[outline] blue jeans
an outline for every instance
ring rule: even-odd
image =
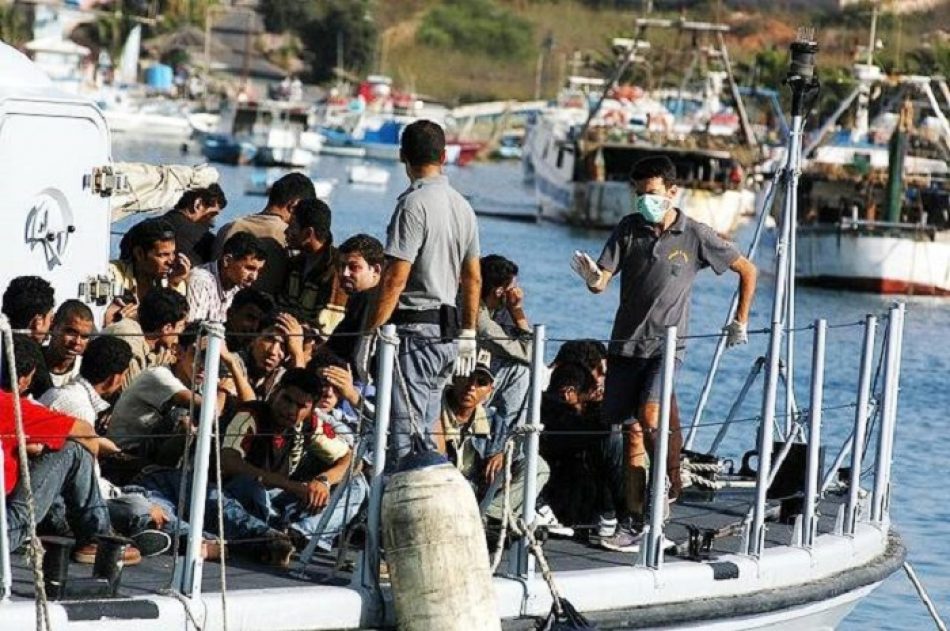
[[[136,485],[128,485],[121,488],[123,494],[117,498],[106,500],[111,520],[114,528],[117,532],[130,536],[137,534],[146,529],[156,528],[151,516],[151,506],[159,506],[167,517],[162,530],[170,534],[177,532],[183,535],[187,535],[189,531],[189,523],[178,520],[177,509],[178,496],[166,497],[163,493]],[[178,470],[160,473],[180,476]]]
[[[411,452],[413,420],[431,449],[435,449],[435,444],[431,436],[440,413],[442,392],[451,374],[457,354],[457,346],[454,340],[443,342],[440,337],[442,328],[437,324],[418,323],[398,326],[397,331],[400,341],[396,370],[401,372],[401,376],[395,374],[392,395],[390,432],[393,438],[390,442],[388,469],[396,466],[398,460]]]
[[[366,483],[360,474],[353,478],[329,517],[322,533],[318,533],[317,527],[324,511],[312,513],[301,507],[298,498],[292,493],[276,488],[268,489],[255,479],[245,475],[231,477],[224,485],[225,497],[232,499],[240,508],[236,510],[225,510],[224,521],[226,538],[261,537],[273,528],[282,529],[290,528],[307,537],[319,535],[318,548],[327,551],[331,550],[333,541],[349,520],[355,516],[367,493]]]
[[[68,440],[61,450],[46,452],[30,460],[30,473],[36,521],[40,523],[61,496],[66,518],[76,536],[78,545],[86,544],[97,536],[110,534],[111,530],[108,510],[101,496],[94,473],[94,456],[77,442]],[[17,550],[28,536],[28,520],[29,508],[26,497],[26,489],[21,476],[14,490],[7,498],[8,531],[10,550]]]

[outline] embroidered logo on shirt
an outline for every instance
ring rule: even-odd
[[[670,262],[674,261],[678,259],[682,259],[683,263],[689,263],[689,258],[688,254],[684,251],[680,249],[674,249],[667,257]]]

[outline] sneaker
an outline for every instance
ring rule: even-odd
[[[97,543],[89,543],[82,546],[77,547],[73,550],[72,557],[75,562],[83,564],[94,564],[98,548]],[[142,556],[140,552],[136,547],[130,545],[125,548],[123,555],[123,565],[128,566],[134,566],[141,562]]]
[[[535,519],[535,527],[544,527],[551,536],[570,538],[574,536],[574,529],[570,527],[562,525],[557,518],[551,508],[547,505],[543,505],[536,510]]]
[[[168,550],[171,546],[171,536],[162,531],[151,529],[147,529],[135,534],[131,537],[135,546],[140,552],[142,557],[148,557],[160,555]]]
[[[608,518],[600,516],[597,529],[594,533],[593,537],[598,542],[602,541],[615,535],[618,527],[618,520],[615,518]]]
[[[618,552],[638,552],[643,538],[642,532],[638,532],[629,526],[621,524],[617,526],[614,534],[601,540],[600,546],[606,549]]]

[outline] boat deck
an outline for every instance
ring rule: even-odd
[[[712,540],[711,555],[737,553],[741,545],[741,531],[739,527],[753,501],[753,489],[720,491],[712,501],[688,492],[672,506],[666,536],[678,544],[677,552],[667,552],[667,559],[672,560],[672,555],[685,556],[690,527],[706,530],[730,531]],[[331,559],[316,559],[307,567],[307,578],[299,576],[299,563],[294,559],[290,570],[270,568],[232,555],[227,558],[227,591],[272,588],[280,589],[313,584],[344,585],[350,582],[352,565],[334,574]],[[580,539],[582,529],[578,529],[578,537],[574,539],[549,538],[544,546],[547,559],[554,572],[592,569],[635,564],[637,553],[618,553],[605,550]],[[167,554],[142,560],[142,564],[126,568],[122,577],[120,596],[131,597],[157,593],[170,585],[173,568],[173,557]],[[13,599],[33,599],[33,579],[28,560],[22,551],[13,555]],[[830,493],[820,504],[819,533],[833,531],[837,508],[845,498]],[[793,534],[793,527],[773,520],[769,522],[766,545],[770,547],[790,545]],[[214,560],[204,563],[203,578],[203,592],[208,593],[220,592],[222,566]],[[71,563],[69,575],[70,580],[91,576],[91,566]],[[770,502],[770,515],[778,516],[778,502]],[[506,563],[503,559],[500,568],[504,570]]]

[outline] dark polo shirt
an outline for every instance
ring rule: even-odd
[[[741,255],[733,243],[722,238],[709,226],[691,219],[677,208],[678,217],[669,229],[658,235],[655,226],[636,213],[625,216],[611,234],[598,261],[600,267],[621,277],[621,293],[608,352],[618,356],[648,358],[661,356],[666,326],[676,325],[679,337],[688,335],[689,307],[693,282],[699,270],[709,266],[718,274],[724,273]],[[678,343],[677,358],[683,360],[685,353],[685,340]]]

